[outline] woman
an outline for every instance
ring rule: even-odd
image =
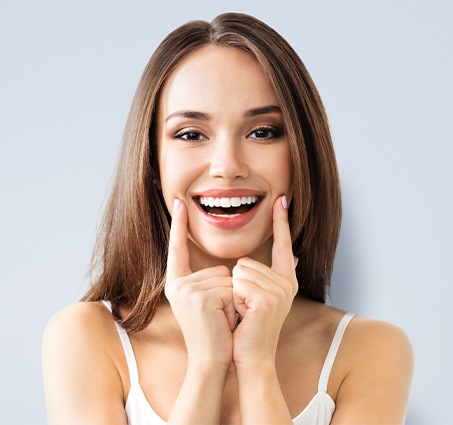
[[[313,82],[297,54],[275,31],[251,16],[225,13],[211,22],[190,22],[171,33],[156,50],[145,70],[134,99],[126,129],[118,171],[95,252],[94,264],[99,274],[82,303],[61,311],[49,323],[44,338],[44,371],[49,423],[100,424],[217,424],[403,424],[412,371],[412,350],[403,332],[390,325],[351,315],[324,304],[340,227],[341,206],[337,169],[325,112]]]

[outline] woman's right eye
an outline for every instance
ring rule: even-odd
[[[177,132],[174,137],[177,139],[181,139],[190,142],[203,141],[208,139],[204,136],[204,135],[197,131],[189,130],[182,130],[184,131]]]

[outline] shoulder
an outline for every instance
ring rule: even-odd
[[[352,424],[382,423],[403,424],[407,405],[413,370],[413,351],[407,335],[398,327],[389,323],[360,316],[354,316],[345,329],[328,383],[328,393],[335,399],[336,407],[332,421],[332,425],[345,423]],[[320,353],[325,353],[345,312],[327,305],[303,299],[295,304],[292,319],[294,324],[293,329],[298,329],[302,340],[307,341],[302,345],[305,353],[315,347],[314,351],[319,358]]]
[[[43,367],[44,383],[48,413],[50,423],[58,423],[64,418],[68,418],[67,423],[91,423],[92,418],[111,418],[114,411],[120,418],[124,413],[124,390],[121,370],[127,370],[121,357],[121,345],[115,324],[109,311],[99,302],[89,302],[70,306],[57,313],[50,319],[43,336]]]
[[[58,342],[60,338],[73,340],[73,338],[80,339],[78,338],[87,339],[101,336],[114,329],[114,323],[110,313],[104,305],[100,302],[83,302],[67,307],[58,312],[49,320],[44,333],[44,343]]]
[[[66,371],[81,368],[88,369],[101,363],[105,366],[115,362],[115,354],[120,343],[114,320],[106,307],[100,302],[84,302],[67,307],[56,313],[49,321],[43,334],[43,358],[45,373],[48,363],[54,370],[61,366]]]
[[[386,322],[372,319],[357,315],[354,316],[347,326],[339,349],[348,354],[347,358],[352,359],[362,358],[366,354],[370,356],[378,357],[382,359],[384,355],[391,356],[400,356],[408,360],[412,359],[412,350],[410,342],[406,334],[398,327]],[[319,336],[325,336],[326,342],[330,342],[341,320],[347,312],[328,305],[308,300],[295,302],[294,310],[296,319],[293,321],[295,325],[294,328],[302,329],[307,328],[319,338]]]
[[[44,332],[43,339],[43,354],[47,354],[48,350],[61,352],[61,350],[71,350],[72,347],[77,347],[79,355],[92,353],[98,356],[101,354],[99,350],[101,348],[105,355],[112,348],[112,344],[118,338],[115,325],[110,312],[107,309],[101,302],[85,302],[70,306],[56,313],[49,321]]]
[[[408,399],[413,370],[413,351],[407,335],[397,326],[384,322],[357,316],[352,319],[347,328],[338,355],[338,359],[342,372],[342,380],[337,396],[337,410],[334,417],[342,423],[367,423],[371,421],[382,423],[403,423]]]
[[[372,349],[372,351],[387,351],[390,349],[398,349],[397,351],[408,355],[412,353],[412,350],[410,342],[406,334],[403,330],[396,326],[387,322],[372,319],[360,316],[355,316],[349,326],[349,337],[353,343],[359,344],[364,349]]]
[[[409,376],[412,372],[413,362],[413,353],[411,344],[408,337],[403,330],[396,326],[386,322],[367,318],[359,316],[355,316],[349,324],[344,337],[344,343],[342,348],[350,362],[350,366],[351,370],[358,369],[362,367],[370,368],[370,365],[374,365],[374,368],[383,368],[390,369],[398,365],[401,374],[405,371]]]
[[[42,345],[44,369],[46,373],[46,367],[49,363],[53,371],[60,367],[66,372],[73,370],[83,369],[87,371],[91,369],[96,369],[100,364],[104,368],[109,367],[114,368],[118,367],[118,353],[121,353],[121,345],[115,323],[110,312],[101,302],[84,302],[67,307],[56,313],[49,321],[44,332]]]

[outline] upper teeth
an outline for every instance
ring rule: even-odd
[[[219,197],[221,198],[214,197],[200,197],[199,200],[200,204],[204,206],[215,207],[229,208],[230,207],[238,207],[242,205],[255,203],[259,197],[256,196],[246,196],[242,197]]]

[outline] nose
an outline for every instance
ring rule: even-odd
[[[249,174],[249,170],[247,166],[246,161],[241,148],[241,142],[230,138],[227,140],[218,140],[212,147],[211,158],[209,172],[210,176],[213,177],[222,178],[230,180],[241,178],[247,178]]]

